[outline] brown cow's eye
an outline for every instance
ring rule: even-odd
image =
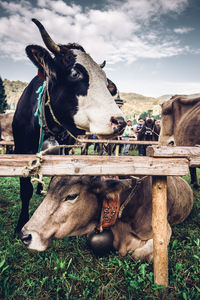
[[[72,200],[76,199],[79,195],[80,194],[71,194],[73,195],[68,195],[65,199],[65,201]]]

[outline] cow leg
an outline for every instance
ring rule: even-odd
[[[13,150],[12,146],[6,146],[6,153],[9,154],[13,154]]]
[[[146,156],[146,153],[147,145],[144,145],[144,156]]]
[[[28,222],[29,218],[29,210],[28,212],[29,206],[29,202],[32,196],[33,192],[33,187],[30,180],[30,177],[26,178],[20,178],[20,195],[22,203],[21,211],[19,219],[17,225],[15,229],[15,234],[19,233],[24,225]]]
[[[43,190],[43,187],[41,183],[39,182],[37,186],[36,194],[38,195],[42,195],[41,191]]]
[[[145,242],[145,243],[142,247],[138,248],[134,251],[132,255],[133,257],[136,261],[140,259],[141,260],[148,260],[146,261],[151,262],[153,259],[153,239],[150,239]]]
[[[112,154],[112,147],[113,145],[112,144],[108,144],[108,155],[111,156]]]
[[[103,144],[99,144],[99,150],[98,155],[102,156],[103,154],[104,149],[103,148]]]
[[[191,180],[191,185],[192,183],[194,188],[198,188],[199,186],[197,175],[196,168],[192,167],[189,168],[190,172]]]

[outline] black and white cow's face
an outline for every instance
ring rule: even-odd
[[[54,43],[53,50],[51,50],[52,45],[49,46],[49,38],[43,37],[44,28],[38,21],[34,21],[40,30],[44,41],[50,51],[54,53],[54,59],[45,48],[35,45],[31,45],[26,48],[27,55],[31,60],[48,79],[48,86],[51,103],[55,114],[60,123],[69,129],[75,127],[93,133],[97,135],[110,136],[121,133],[126,125],[123,114],[115,102],[109,90],[110,85],[115,85],[106,78],[105,72],[102,69],[81,46],[76,44],[60,45],[59,46]]]
[[[88,78],[88,88],[85,94],[81,94],[77,95],[78,105],[78,109],[74,117],[74,121],[77,127],[89,131],[98,135],[109,135],[113,133],[113,121],[115,120],[121,122],[122,127],[126,124],[123,121],[123,115],[121,111],[116,104],[108,88],[108,81],[105,73],[98,64],[94,62],[92,58],[86,53],[79,50],[73,50],[73,52],[76,56],[76,64],[80,67],[81,65],[85,72],[84,76]]]

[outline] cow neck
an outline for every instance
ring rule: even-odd
[[[48,79],[47,77],[45,90],[44,92],[42,104],[43,118],[43,128],[45,132],[46,135],[52,135],[62,142],[62,141],[66,140],[67,137],[70,136],[75,140],[77,140],[77,138],[66,128],[62,125],[56,117],[52,108],[51,101],[51,100],[48,87],[49,83]],[[48,125],[47,119],[49,119],[45,116],[48,114],[51,118],[51,120],[54,125],[55,123],[56,133],[54,129],[50,129],[50,125]]]
[[[113,226],[116,222],[118,217],[120,219],[122,216],[123,211],[125,207],[126,207],[138,190],[141,184],[148,176],[144,176],[140,178],[138,177],[131,176],[132,178],[136,180],[135,186],[131,190],[131,191],[125,201],[121,204],[120,201],[120,195],[122,190],[119,191],[114,193],[114,192],[104,198],[103,200],[101,212],[100,222],[96,229],[100,231],[101,233],[105,227],[106,228]],[[114,176],[113,180],[119,179],[118,176]],[[111,180],[110,177],[109,180]]]

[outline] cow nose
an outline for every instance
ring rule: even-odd
[[[172,139],[168,141],[168,146],[175,146],[175,141]]]
[[[19,235],[20,238],[23,243],[27,246],[29,246],[31,242],[32,238],[32,235],[30,234],[25,234],[21,231]]]
[[[111,122],[114,128],[114,133],[118,133],[122,131],[126,127],[127,123],[125,121],[123,117],[111,117]]]

